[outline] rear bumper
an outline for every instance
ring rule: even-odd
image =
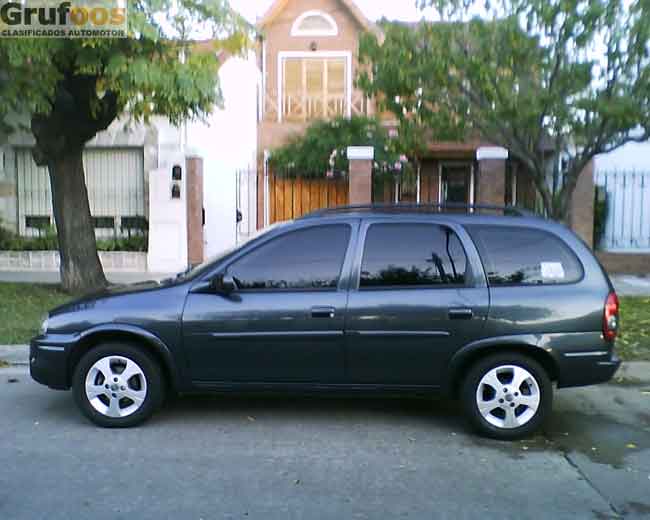
[[[65,341],[61,341],[62,338],[56,338],[45,336],[40,336],[31,340],[29,362],[31,377],[37,382],[53,389],[62,390],[66,390],[70,388],[69,379],[69,358],[72,348],[72,344]]]
[[[612,379],[621,364],[621,361],[612,350],[604,352],[602,351],[595,351],[588,353],[564,353],[559,362],[559,369],[558,388],[575,387],[604,383]]]

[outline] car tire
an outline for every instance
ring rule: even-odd
[[[484,436],[500,440],[515,440],[529,436],[538,430],[550,413],[552,407],[553,389],[551,381],[545,369],[537,362],[529,357],[516,353],[498,353],[481,359],[471,366],[462,383],[460,394],[462,405],[467,419],[474,430]]]
[[[82,413],[96,425],[107,428],[126,428],[138,425],[150,418],[162,405],[164,398],[164,382],[160,366],[146,351],[133,345],[122,343],[105,343],[92,348],[81,358],[74,371],[72,385],[75,400]]]

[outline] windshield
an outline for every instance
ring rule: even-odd
[[[288,224],[288,222],[278,222],[267,227],[252,234],[243,241],[236,245],[210,258],[201,264],[180,273],[176,277],[177,280],[187,280],[195,278],[201,275],[212,267],[216,263],[239,250],[252,241],[261,237],[273,230],[284,225]]]

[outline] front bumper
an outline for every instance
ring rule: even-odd
[[[576,355],[564,354],[560,363],[559,372],[558,388],[574,387],[592,385],[606,382],[611,380],[621,364],[621,360],[616,356],[613,349],[601,355],[581,355]]]
[[[73,344],[68,336],[60,337],[46,336],[39,336],[31,340],[30,345],[30,354],[29,358],[30,374],[34,380],[53,389],[62,390],[70,389],[69,362]]]

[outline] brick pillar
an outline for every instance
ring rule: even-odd
[[[587,165],[580,174],[574,191],[571,198],[569,213],[569,222],[571,229],[587,243],[593,249],[594,217],[595,194],[594,175],[594,163],[592,159]]]
[[[350,165],[349,178],[349,205],[363,205],[372,203],[372,167],[374,156],[374,149],[371,147],[349,147],[347,153]]]
[[[260,230],[264,228],[265,208],[265,159],[259,155],[257,163],[256,188],[256,198],[257,210],[256,212],[257,216],[256,229]]]
[[[505,148],[491,147],[484,147],[477,150],[477,158],[479,166],[476,187],[475,200],[476,204],[504,206],[505,202],[506,162],[508,156],[508,152]]]
[[[203,207],[204,194],[203,189],[203,159],[195,156],[189,156],[186,158],[187,192],[187,222],[188,244],[188,263],[191,265],[198,265],[204,261]]]

